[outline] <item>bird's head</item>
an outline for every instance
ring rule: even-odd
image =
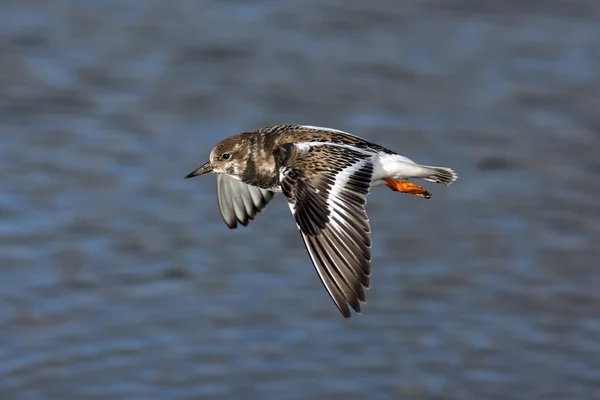
[[[247,162],[249,155],[249,146],[248,142],[244,140],[240,140],[240,135],[235,135],[224,140],[215,146],[210,153],[209,161],[200,166],[185,177],[186,179],[202,175],[206,173],[224,173],[236,178],[240,178],[246,169]]]

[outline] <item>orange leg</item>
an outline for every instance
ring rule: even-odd
[[[404,179],[396,181],[390,178],[383,178],[389,188],[395,191],[403,193],[408,193],[424,198],[429,199],[431,196],[427,190],[420,186],[416,184],[409,182]]]

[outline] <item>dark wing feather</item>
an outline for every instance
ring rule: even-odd
[[[274,196],[275,192],[246,184],[225,174],[217,174],[217,194],[220,211],[224,221],[230,229],[234,229],[238,227],[238,222],[245,226],[261,212]]]
[[[296,153],[285,158],[280,170],[281,189],[288,199],[290,207],[312,261],[325,287],[343,316],[347,318],[351,316],[349,304],[356,312],[360,312],[360,302],[366,302],[365,290],[369,285],[371,250],[370,227],[365,209],[366,199],[372,183],[373,167],[369,156],[344,146],[324,144],[311,146],[288,146],[287,151]]]

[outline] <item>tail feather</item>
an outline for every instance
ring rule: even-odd
[[[452,169],[444,167],[426,166],[422,166],[430,171],[432,174],[422,178],[427,181],[448,185],[449,185],[456,180],[458,176]]]

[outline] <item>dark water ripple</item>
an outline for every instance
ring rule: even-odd
[[[600,274],[598,270],[600,227],[600,113],[600,7],[593,1],[502,2],[446,1],[366,2],[116,1],[6,1],[0,14],[0,364],[1,399],[188,399],[197,398],[356,399],[591,399],[600,397]],[[338,315],[310,265],[283,199],[278,199],[249,228],[228,232],[217,213],[213,178],[186,182],[181,177],[205,159],[211,147],[226,135],[274,123],[306,123],[336,127],[364,136],[424,163],[450,165],[460,173],[460,180],[450,188],[428,186],[435,196],[428,202],[378,189],[369,197],[374,250],[372,288],[362,316],[345,321]]]

